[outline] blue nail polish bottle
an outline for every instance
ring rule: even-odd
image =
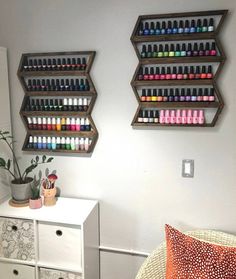
[[[44,136],[42,140],[42,148],[45,149],[47,148],[46,137]]]
[[[84,79],[81,79],[80,83],[79,88],[80,91],[84,91],[85,89]]]
[[[179,22],[178,33],[180,34],[184,32],[183,26],[183,22],[181,19]]]
[[[168,21],[168,23],[167,34],[171,34],[172,32],[172,25],[171,21]]]
[[[185,22],[184,33],[189,33],[190,31],[189,24],[189,20],[186,20]]]
[[[155,34],[158,35],[162,34],[161,33],[160,26],[160,22],[156,22]]]
[[[166,34],[166,23],[164,21],[162,22],[161,33],[162,35]]]
[[[154,35],[155,33],[154,22],[151,22],[150,25],[149,35]]]
[[[38,145],[37,142],[37,138],[38,137],[34,136],[33,143],[33,148],[36,149],[37,149]]]
[[[172,34],[173,33],[174,34],[178,33],[178,25],[176,19],[173,24]]]
[[[149,23],[147,22],[145,22],[143,33],[143,35],[149,35]]]
[[[190,33],[195,33],[196,31],[195,22],[193,19],[191,22]]]
[[[56,148],[56,138],[54,137],[52,137],[52,145],[51,143],[52,147],[52,150],[55,150]]]
[[[38,149],[42,149],[42,141],[41,137],[38,137],[38,141],[37,146]]]
[[[52,149],[51,141],[51,137],[48,137],[47,140],[47,149],[50,149],[48,150]]]

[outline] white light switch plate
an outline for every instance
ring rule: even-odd
[[[194,176],[194,160],[190,159],[185,159],[183,160],[182,161],[182,177],[193,178]]]

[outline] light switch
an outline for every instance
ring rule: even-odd
[[[194,160],[187,159],[183,159],[185,160],[182,160],[182,177],[193,178],[194,176]]]

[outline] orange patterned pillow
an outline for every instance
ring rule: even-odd
[[[166,232],[167,254],[166,275],[166,279],[236,279],[236,247],[229,247],[202,241],[186,235],[168,225],[165,228]]]

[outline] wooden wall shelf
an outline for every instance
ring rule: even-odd
[[[139,16],[132,34],[130,38],[139,61],[131,83],[134,93],[139,104],[136,113],[132,122],[132,126],[145,127],[211,127],[215,126],[218,117],[224,107],[224,103],[216,84],[217,79],[226,59],[224,51],[218,38],[219,31],[227,14],[227,10],[180,13],[147,15]],[[191,102],[188,101],[178,102],[171,101],[165,102],[142,101],[140,93],[142,89],[146,90],[163,88],[162,87],[175,90],[183,87],[190,88],[191,92],[196,88],[211,88],[214,92],[214,100],[201,102],[197,101]],[[194,72],[197,66],[212,67],[212,77],[208,79],[156,79],[151,76],[150,69],[154,68],[154,75],[158,74],[157,70],[163,67],[172,69],[180,66],[189,68],[194,65]],[[150,117],[152,122],[152,111],[156,110],[164,112],[181,113],[184,109],[184,114],[189,111],[190,119],[193,112],[199,115],[203,113],[205,118],[204,123],[198,124],[172,124],[159,123],[156,117],[156,123],[143,123],[138,120],[140,114],[145,113],[146,117]],[[175,56],[168,54],[171,45],[175,47],[179,45],[187,48],[187,44],[198,45],[203,44],[206,48],[203,55],[199,53],[180,56]],[[207,44],[210,44],[215,53],[211,54],[207,54]],[[141,73],[147,68],[149,78],[144,78],[144,74]],[[191,34],[187,27],[193,22],[193,29]],[[166,46],[166,55],[162,54],[162,49]],[[204,23],[208,23],[205,27]],[[175,26],[178,29],[174,30]],[[181,30],[181,23],[183,28]],[[158,51],[160,52],[159,58]]]
[[[98,137],[98,132],[91,116],[92,110],[98,94],[90,77],[90,71],[95,55],[95,51],[76,51],[74,52],[31,53],[27,53],[22,55],[18,71],[18,77],[25,92],[25,96],[21,107],[20,114],[24,123],[27,133],[25,141],[22,150],[27,151],[47,152],[80,153],[90,153],[94,150]],[[55,121],[59,128],[63,119],[67,121],[70,129],[64,130],[60,128],[57,130],[46,130],[51,125],[51,121]],[[33,79],[40,84],[40,90],[29,90],[30,86],[29,79],[32,85]],[[43,105],[37,106],[33,106],[30,102],[41,102]],[[29,121],[36,121],[37,130],[33,125],[29,126]],[[67,90],[65,84],[69,79],[71,90]],[[48,81],[49,88],[56,88],[56,90],[49,90],[44,87]],[[60,89],[55,87],[56,80],[59,80]],[[53,102],[53,106],[44,105],[47,102]],[[67,141],[67,148],[64,148],[65,141]],[[66,105],[62,102],[72,102]],[[41,125],[43,120],[45,126]],[[78,80],[78,85],[74,85]],[[88,122],[86,126],[84,121]],[[60,108],[58,104],[60,100]],[[71,120],[74,123],[70,124]],[[83,130],[87,127],[88,130]]]

